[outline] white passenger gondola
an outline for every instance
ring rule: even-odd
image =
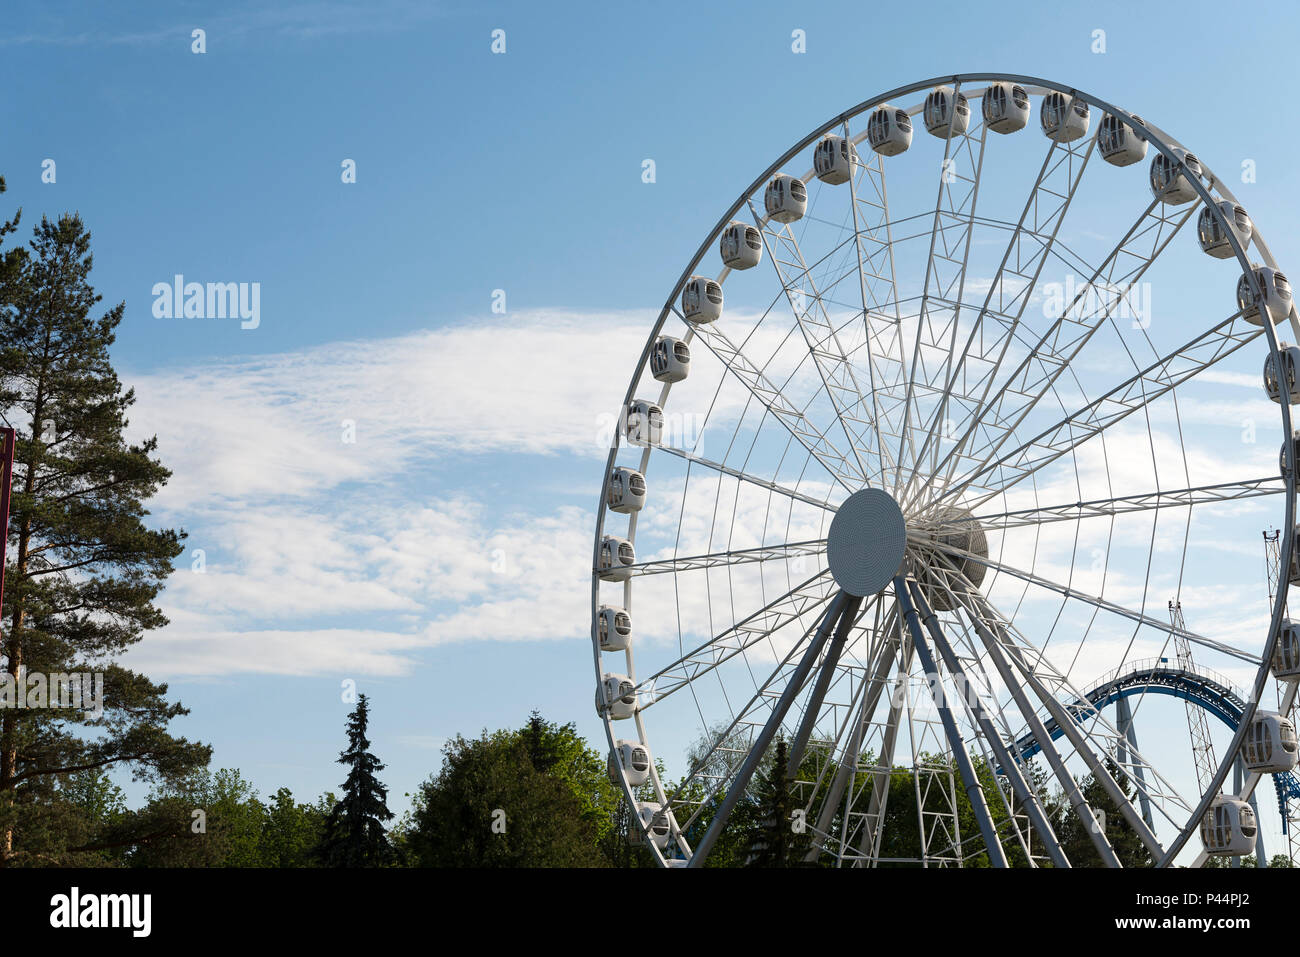
[[[766,213],[771,220],[784,224],[795,222],[804,216],[807,205],[807,189],[804,183],[797,178],[786,174],[777,174],[767,185],[764,196],[764,202]]]
[[[1300,624],[1288,618],[1283,620],[1272,659],[1272,669],[1275,677],[1281,680],[1295,680],[1300,677]]]
[[[1030,114],[1030,103],[1027,91],[1018,84],[995,82],[987,88],[982,99],[982,113],[986,126],[991,130],[998,133],[1007,134],[1021,130],[1027,125]]]
[[[1242,248],[1248,247],[1253,231],[1253,223],[1243,207],[1228,200],[1217,203],[1218,215],[1215,209],[1207,206],[1199,212],[1197,224],[1198,240],[1203,251],[1216,258],[1227,259],[1235,256],[1229,237],[1229,231],[1235,234]]]
[[[1285,396],[1289,405],[1300,403],[1300,385],[1297,381],[1297,373],[1300,368],[1300,347],[1284,343],[1279,343],[1278,359],[1280,363],[1275,363],[1273,354],[1266,356],[1263,375],[1266,392],[1272,400],[1280,404]]]
[[[692,276],[685,284],[681,298],[681,305],[683,316],[688,322],[701,323],[710,323],[715,321],[721,316],[723,304],[723,294],[721,285],[713,279],[702,276]]]
[[[1083,100],[1058,91],[1052,91],[1044,96],[1040,111],[1040,124],[1045,135],[1058,142],[1070,142],[1084,136],[1088,130],[1090,116],[1088,104]]]
[[[906,111],[886,105],[877,108],[870,116],[867,126],[867,138],[872,149],[883,156],[894,156],[906,151],[911,145],[913,130],[911,120]]]
[[[663,410],[655,403],[642,399],[637,399],[628,405],[626,421],[626,434],[629,442],[634,445],[657,445],[661,441],[664,422]]]
[[[1280,773],[1292,770],[1297,765],[1297,737],[1295,727],[1289,719],[1277,713],[1257,711],[1243,740],[1242,749],[1242,758],[1247,769],[1253,772],[1266,773]]]
[[[632,542],[627,539],[616,536],[607,535],[602,538],[598,562],[598,573],[601,580],[615,582],[628,580],[631,576],[631,568],[635,563],[635,551]]]
[[[1149,184],[1154,195],[1162,202],[1168,205],[1181,205],[1196,199],[1197,194],[1189,177],[1199,178],[1203,174],[1198,160],[1194,155],[1181,148],[1175,147],[1171,150],[1174,155],[1172,159],[1161,152],[1153,156],[1149,170]]]
[[[1274,324],[1280,323],[1288,317],[1293,303],[1293,294],[1287,277],[1277,270],[1267,266],[1254,265],[1251,270],[1262,291],[1264,300]],[[1248,274],[1243,273],[1237,284],[1236,295],[1238,307],[1242,310],[1243,318],[1254,325],[1263,326],[1263,320],[1257,297],[1252,289]]]
[[[946,86],[942,86],[929,93],[925,101],[922,114],[927,131],[938,138],[945,139],[963,134],[968,128],[970,110],[968,101],[965,95]]]
[[[725,266],[732,269],[744,270],[756,266],[761,260],[763,248],[761,234],[756,226],[733,220],[723,231],[720,241],[720,254]]]
[[[838,185],[848,182],[852,174],[853,168],[858,161],[855,149],[849,140],[841,136],[827,134],[817,145],[814,150],[814,168],[817,178],[830,185]]]
[[[683,340],[667,336],[660,336],[656,341],[650,360],[652,376],[658,381],[672,383],[685,379],[689,373],[690,361],[690,350],[688,344]]]
[[[614,512],[625,514],[639,511],[645,505],[647,485],[644,476],[637,470],[627,467],[615,467],[611,473],[607,487],[606,504]]]
[[[1112,114],[1105,114],[1099,126],[1098,137],[1098,147],[1104,160],[1118,167],[1131,165],[1144,159],[1147,153],[1148,143],[1144,136]],[[1132,117],[1140,121],[1141,117]]]
[[[632,717],[636,710],[637,700],[634,683],[627,675],[616,673],[605,673],[596,690],[595,699],[598,715],[615,720],[622,720]]]
[[[608,768],[611,782],[617,784],[620,776],[625,776],[630,787],[636,788],[649,781],[651,757],[647,746],[637,741],[619,739],[614,742],[615,746],[608,759]]]
[[[606,605],[600,605],[597,617],[597,638],[601,651],[610,652],[625,651],[629,645],[632,627],[630,615],[621,607]]]
[[[638,806],[638,816],[640,824],[640,829],[659,850],[665,850],[670,842],[673,822],[671,812],[666,812],[661,804],[657,802],[640,802]]]
[[[1288,581],[1293,585],[1300,585],[1300,548],[1293,548],[1288,573]],[[1297,536],[1300,536],[1300,526],[1296,528]]]
[[[1291,444],[1293,460],[1300,463],[1300,429],[1293,430]],[[1288,472],[1288,468],[1286,452],[1287,443],[1284,441],[1279,454],[1279,471],[1284,475]]]
[[[1248,803],[1235,796],[1221,794],[1216,796],[1201,823],[1201,837],[1207,854],[1219,856],[1241,856],[1254,851],[1258,825],[1253,811]]]

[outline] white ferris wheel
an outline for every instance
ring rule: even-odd
[[[718,220],[674,286],[635,366],[604,474],[593,554],[592,631],[597,710],[607,727],[611,774],[636,812],[630,834],[666,866],[701,866],[764,780],[786,777],[805,861],[839,866],[1072,865],[1063,832],[1074,827],[1101,864],[1121,864],[1095,795],[1103,794],[1158,867],[1262,852],[1262,817],[1287,827],[1297,739],[1291,715],[1300,673],[1300,631],[1286,619],[1287,584],[1300,581],[1294,546],[1297,445],[1290,410],[1300,397],[1300,326],[1289,285],[1244,207],[1204,162],[1153,123],[1078,90],[1032,77],[972,73],[912,83],[861,103],[811,131],[761,173]],[[1280,587],[1264,588],[1259,530],[1279,526]],[[693,740],[688,760],[670,776],[655,761]],[[786,768],[773,768],[776,741],[785,741]]]

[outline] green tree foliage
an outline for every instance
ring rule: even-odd
[[[421,786],[404,842],[416,864],[433,867],[596,867],[608,863],[600,845],[610,843],[619,796],[607,777],[603,761],[577,734],[574,725],[556,726],[534,713],[523,728],[467,739],[459,735],[445,746],[442,770]]]
[[[370,867],[385,866],[394,863],[394,855],[383,824],[394,816],[387,806],[387,790],[379,781],[377,775],[385,767],[370,751],[370,742],[366,735],[368,724],[368,699],[362,694],[347,723],[348,748],[340,754],[339,762],[349,768],[341,799],[332,809],[325,823],[324,834],[317,852],[323,865],[331,867]]]
[[[85,852],[76,831],[62,825],[67,808],[55,781],[70,774],[126,766],[137,778],[159,782],[178,779],[207,764],[211,749],[167,733],[170,719],[189,712],[166,699],[167,688],[114,663],[114,658],[167,620],[153,603],[182,548],[183,531],[148,528],[145,504],[171,477],[155,456],[156,439],[131,444],[123,437],[134,392],[122,388],[108,357],[125,306],[120,303],[98,317],[92,315],[101,298],[90,285],[90,234],[77,216],[66,215],[53,222],[42,218],[29,249],[0,256],[0,417],[17,432],[3,616],[5,626],[0,658],[14,685],[22,674],[103,673],[103,716],[86,709],[5,709],[0,716],[0,865],[47,861]],[[0,238],[13,231],[16,220],[0,224]]]
[[[1095,776],[1090,773],[1078,783],[1086,804],[1105,814],[1105,834],[1121,863],[1125,868],[1154,866],[1151,855],[1132,826]],[[1084,824],[1074,812],[1064,794],[1058,794],[1053,803],[1052,822],[1065,854],[1073,867],[1102,867],[1103,863]],[[1105,767],[1118,784],[1127,798],[1134,798],[1137,790],[1113,761],[1107,759]]]

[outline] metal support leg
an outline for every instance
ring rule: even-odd
[[[940,685],[936,691],[934,686],[939,684],[939,674],[932,656],[922,634],[917,612],[910,599],[904,579],[900,576],[894,579],[894,587],[901,611],[912,635],[914,646],[931,683],[934,700],[938,709],[969,800],[983,836],[987,852],[994,866],[1006,868],[1007,863],[982,790],[960,733]]]
[[[744,794],[751,778],[816,661],[827,638],[839,620],[849,597],[841,591],[833,600],[808,648],[742,765],[709,827],[690,859],[689,867],[701,867],[725,825],[734,806]]]
[[[1078,785],[1052,744],[1050,736],[1006,660],[1000,646],[976,615],[966,608],[966,613],[987,651],[1000,677],[1011,693],[1031,732],[1040,743],[1042,752],[1085,830],[1089,835],[1101,859],[1107,866],[1118,868],[1122,866],[1101,826],[1083,797]]]
[[[848,596],[840,616],[838,625],[829,644],[805,712],[789,749],[788,762],[785,772],[787,780],[792,781],[796,778],[825,696],[833,677],[842,651],[856,618],[862,599],[855,596]]]
[[[957,678],[965,693],[966,702],[995,758],[1002,766],[1017,798],[1025,808],[1033,826],[1038,832],[1054,865],[1061,868],[1069,868],[1070,864],[1061,849],[1059,841],[1035,793],[1023,776],[1018,763],[1008,752],[997,730],[977,696],[946,636],[942,632],[937,618],[918,586],[914,582],[909,588],[921,617],[949,672]]]
[[[1117,755],[1119,765],[1127,770],[1131,761],[1138,788],[1139,803],[1143,819],[1150,828],[1154,829],[1154,825],[1149,796],[1146,791],[1144,773],[1141,761],[1133,756],[1140,754],[1130,705],[1126,696],[1121,695],[1116,702],[1118,725],[1118,729],[1122,736]]]

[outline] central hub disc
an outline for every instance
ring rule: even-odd
[[[903,562],[906,540],[906,523],[901,509],[892,496],[880,489],[871,488],[856,491],[841,504],[830,525],[827,546],[827,559],[834,579],[845,592],[856,597],[864,597],[878,593],[889,584],[898,573]]]

